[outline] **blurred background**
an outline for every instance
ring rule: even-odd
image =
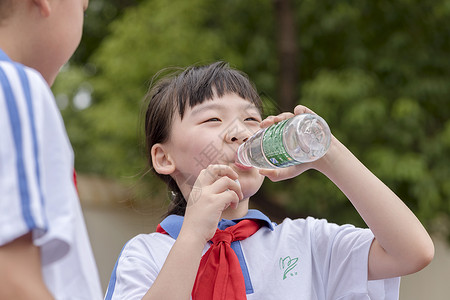
[[[92,0],[86,13],[84,35],[79,48],[71,60],[62,70],[53,87],[75,152],[81,199],[104,290],[114,264],[123,244],[135,234],[153,232],[167,208],[167,189],[148,170],[143,141],[142,122],[143,98],[155,74],[165,67],[182,67],[222,60],[248,74],[264,101],[267,115],[291,110],[298,104],[306,105],[327,120],[333,133],[367,166],[405,201],[432,234],[437,248],[435,259],[427,269],[402,279],[401,299],[448,299],[450,287],[445,281],[450,272],[450,119],[450,0],[353,1],[349,0],[189,0]],[[366,226],[345,197],[327,178],[315,171],[308,171],[295,179],[275,184],[267,180],[258,194],[252,198],[253,207],[260,209],[275,221],[281,221],[285,217],[295,218],[309,216],[325,218],[332,222]]]

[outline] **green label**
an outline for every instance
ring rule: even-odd
[[[277,167],[286,167],[298,164],[298,162],[291,157],[287,152],[284,146],[283,141],[283,132],[286,125],[289,119],[280,122],[266,129],[264,134],[262,143],[263,149],[264,154],[269,162],[273,165]]]

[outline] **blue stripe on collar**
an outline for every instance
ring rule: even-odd
[[[235,219],[231,220],[227,220],[223,219],[218,223],[218,228],[222,230],[230,226],[234,225],[240,221],[246,219],[250,219],[259,220],[263,221],[265,226],[266,226],[272,230],[274,230],[273,224],[268,217],[261,212],[257,210],[253,209],[249,209],[247,215],[242,218]],[[170,215],[164,219],[160,224],[160,225],[172,238],[176,239],[180,232],[184,218],[183,216],[175,215]]]
[[[170,215],[164,219],[160,224],[160,225],[172,238],[176,239],[178,236],[180,232],[183,222],[184,218],[183,216],[175,215]]]
[[[246,219],[250,219],[259,220],[263,221],[267,227],[271,229],[273,231],[274,229],[273,224],[269,218],[260,211],[255,209],[249,209],[247,215],[242,218],[232,220],[236,223],[239,221]]]

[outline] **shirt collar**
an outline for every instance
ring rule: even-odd
[[[268,227],[271,231],[274,229],[273,225],[269,218],[261,212],[253,209],[249,209],[247,215],[242,218],[235,219],[231,220],[223,219],[219,221],[218,228],[222,230],[230,226],[237,224],[240,220],[250,219],[263,221],[264,226]],[[170,215],[164,219],[160,224],[160,225],[172,238],[176,239],[180,232],[184,218],[183,216],[175,215]]]
[[[0,61],[11,61],[11,60],[7,55],[1,48],[0,50]]]

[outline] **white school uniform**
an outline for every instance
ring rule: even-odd
[[[31,231],[33,242],[41,251],[42,271],[45,283],[56,299],[80,299],[93,300],[103,298],[98,274],[74,183],[73,151],[69,142],[62,119],[52,94],[47,84],[38,72],[10,60],[4,52],[0,49],[0,247]]]
[[[357,228],[351,225],[338,226],[323,219],[308,218],[292,220],[287,218],[278,226],[259,211],[250,210],[245,219],[256,219],[265,221],[265,226],[261,227],[255,234],[242,241],[233,242],[231,246],[238,256],[245,280],[247,299],[257,300],[280,299],[337,300],[378,299],[389,300],[398,299],[400,278],[372,281],[368,281],[368,256],[370,247],[374,237],[370,230]],[[183,216],[169,216],[160,224],[168,234],[155,233],[138,235],[125,245],[115,265],[105,299],[141,299],[156,279],[181,228]],[[219,222],[220,230],[235,224],[238,220],[223,220]],[[205,248],[203,254],[209,249],[209,243]]]

